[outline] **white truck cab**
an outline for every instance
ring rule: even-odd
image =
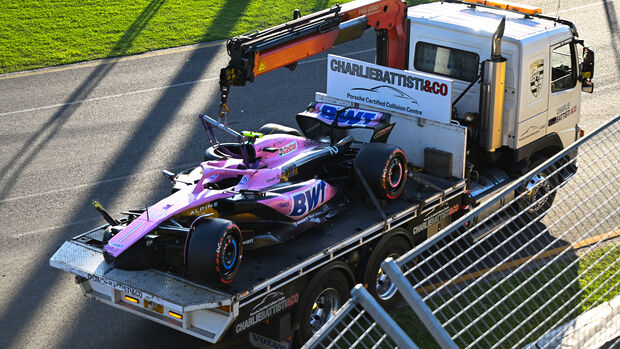
[[[480,101],[482,85],[477,82],[484,68],[484,62],[493,56],[493,36],[505,17],[505,28],[500,36],[499,53],[505,62],[505,79],[497,82],[503,86],[503,105],[493,131],[497,132],[495,144],[486,146],[487,152],[496,152],[499,148],[513,154],[513,161],[518,162],[548,148],[559,150],[576,140],[580,130],[577,125],[579,119],[581,94],[580,64],[581,59],[576,30],[570,22],[554,20],[537,14],[539,9],[526,6],[512,8],[513,12],[468,4],[446,2],[425,4],[409,8],[408,15],[409,46],[407,64],[408,70],[446,76],[454,80],[452,89],[454,108],[452,119],[465,125],[476,122],[477,117],[485,118]],[[470,88],[464,95],[459,97],[471,84]],[[591,83],[587,81],[588,86],[591,93]]]

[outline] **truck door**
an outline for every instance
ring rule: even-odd
[[[578,74],[576,49],[575,44],[571,41],[565,41],[551,46],[550,53],[551,74],[549,74],[550,84],[548,85],[550,90],[549,95],[547,133],[557,133],[560,137],[564,146],[566,146],[575,140],[575,125],[579,122],[580,106],[580,89],[578,88],[577,79]]]

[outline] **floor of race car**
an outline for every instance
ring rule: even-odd
[[[239,275],[232,285],[227,288],[227,292],[237,293],[250,289],[255,285],[276,275],[287,269],[292,268],[297,264],[355,235],[382,220],[381,216],[371,201],[365,202],[354,202],[348,208],[322,226],[312,229],[285,243],[256,250],[244,252],[244,258]],[[387,216],[400,212],[460,183],[463,180],[438,178],[421,173],[417,174],[427,186],[413,180],[409,180],[403,198],[389,203],[383,210]]]

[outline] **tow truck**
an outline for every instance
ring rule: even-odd
[[[220,115],[224,120],[231,112],[227,104],[233,86],[241,86],[268,72],[284,67],[294,71],[299,60],[327,51],[335,45],[359,38],[366,29],[373,28],[376,33],[376,57],[373,63],[332,55],[327,56],[327,93],[316,92],[315,100],[300,115],[316,113],[323,108],[342,110],[353,108],[378,111],[389,115],[392,125],[388,142],[404,149],[412,169],[404,195],[388,203],[352,202],[346,213],[337,216],[315,230],[286,243],[258,251],[246,261],[237,279],[229,285],[202,285],[165,270],[129,271],[111,267],[104,260],[102,245],[107,224],[84,233],[63,244],[50,260],[51,266],[75,274],[75,279],[86,296],[213,343],[249,333],[251,344],[260,347],[284,347],[301,345],[322,325],[327,322],[348,297],[348,290],[357,283],[362,283],[386,308],[397,302],[396,289],[379,267],[383,259],[400,255],[429,237],[524,173],[532,169],[585,134],[578,124],[582,92],[593,92],[594,52],[585,46],[572,22],[544,15],[540,8],[491,0],[444,1],[410,7],[400,0],[358,0],[304,16],[296,11],[291,22],[229,39],[226,46],[231,59],[220,75],[221,104]],[[526,193],[519,202],[534,214],[544,214],[554,196],[548,191],[553,182],[548,173],[540,173],[520,193]],[[354,129],[354,137],[371,143],[373,136]],[[577,169],[571,164],[561,175],[568,176]],[[276,125],[270,129],[285,133],[291,129]]]

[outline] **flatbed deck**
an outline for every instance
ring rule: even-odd
[[[104,260],[102,250],[96,243],[102,241],[105,225],[79,235],[64,244],[53,256],[50,261],[51,266],[75,274],[82,286],[86,295],[112,305],[125,307],[137,314],[151,318],[161,317],[159,322],[170,325],[170,320],[151,311],[117,301],[121,295],[134,295],[141,299],[147,299],[179,314],[231,305],[232,314],[220,320],[227,319],[222,331],[201,331],[202,335],[191,334],[213,342],[217,341],[236,316],[240,308],[343,255],[370,241],[381,237],[383,233],[405,223],[444,202],[461,194],[466,190],[465,180],[440,178],[417,172],[409,179],[403,197],[389,203],[382,208],[386,217],[385,221],[372,202],[352,202],[345,210],[322,226],[311,230],[283,244],[245,252],[239,275],[230,286],[218,285],[208,286],[195,283],[166,271],[153,270],[130,271],[111,268]],[[192,326],[183,322],[175,325],[185,328]]]

